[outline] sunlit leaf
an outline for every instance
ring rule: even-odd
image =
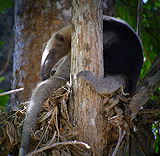
[[[0,82],[2,82],[5,78],[6,77],[0,77]]]

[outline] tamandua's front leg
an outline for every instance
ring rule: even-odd
[[[118,90],[122,85],[125,90],[126,91],[127,91],[127,87],[129,82],[128,78],[125,76],[120,74],[110,75],[105,75],[105,78],[101,79],[96,78],[90,71],[82,71],[77,74],[77,78],[80,77],[81,77],[83,81],[90,85],[92,89],[96,91],[97,93],[102,94],[110,94]]]

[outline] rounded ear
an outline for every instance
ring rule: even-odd
[[[61,34],[57,33],[56,35],[55,33],[55,39],[59,42],[64,42],[65,41],[65,37]]]

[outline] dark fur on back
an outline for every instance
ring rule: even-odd
[[[103,23],[103,39],[104,69],[104,73],[107,74],[123,74],[129,78],[129,93],[133,93],[137,85],[137,84],[140,74],[143,62],[143,57],[142,46],[140,41],[138,37],[133,30],[128,24],[123,21],[119,20],[115,18],[104,18]]]

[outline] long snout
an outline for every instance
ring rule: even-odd
[[[42,58],[41,69],[41,80],[43,81],[49,78],[50,76],[51,71],[52,69],[56,64],[59,60],[60,58],[58,56],[56,49],[53,49],[48,52],[47,49],[46,49],[43,54]]]
[[[50,76],[51,71],[55,65],[59,62],[59,60],[66,56],[70,52],[71,44],[71,26],[68,26],[60,30],[52,36],[48,42],[46,47],[44,51],[42,56],[41,67],[41,79],[44,80],[48,79]]]

